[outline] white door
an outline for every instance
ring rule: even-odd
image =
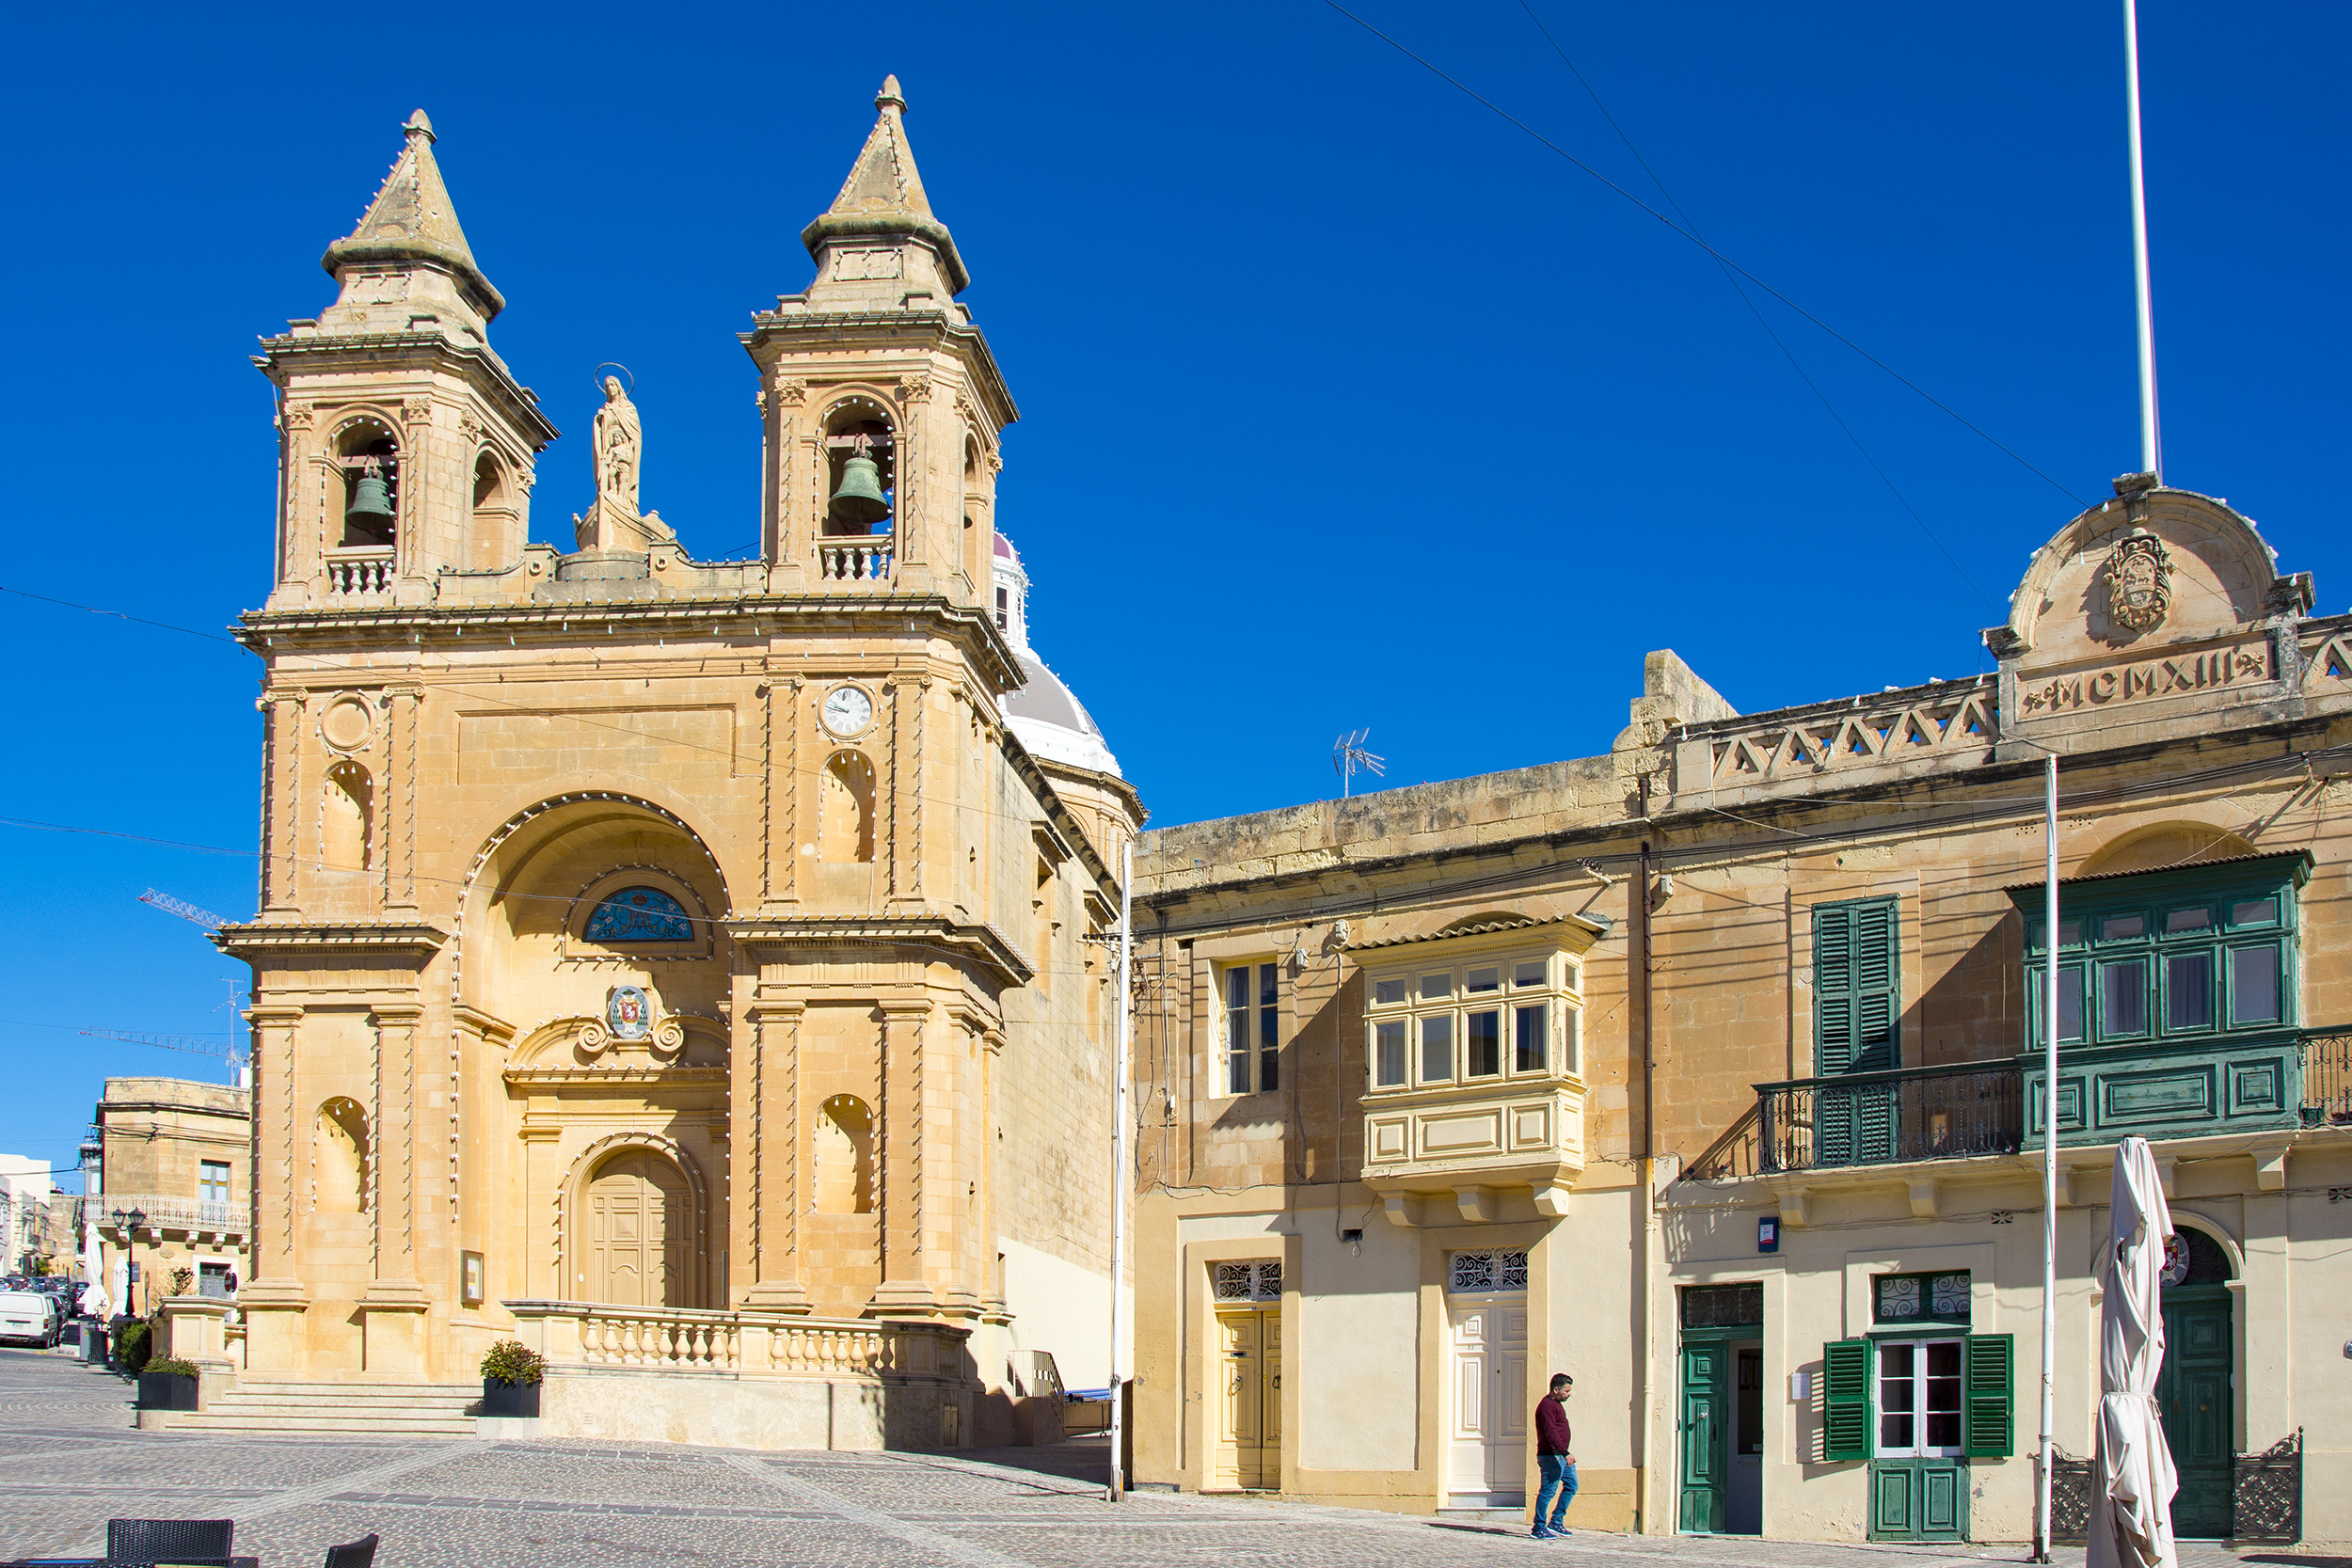
[[[1524,1293],[1503,1296],[1454,1296],[1449,1299],[1451,1320],[1448,1413],[1447,1506],[1456,1508],[1518,1508],[1525,1503],[1526,1427],[1531,1415],[1527,1372],[1527,1307]]]

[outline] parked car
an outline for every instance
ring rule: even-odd
[[[0,1291],[0,1342],[32,1343],[43,1348],[55,1348],[62,1338],[62,1319],[55,1298],[44,1292],[29,1291]]]

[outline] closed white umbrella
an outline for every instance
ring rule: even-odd
[[[103,1255],[95,1219],[85,1219],[82,1257],[83,1278],[87,1288],[82,1298],[82,1310],[88,1316],[103,1323],[110,1315],[111,1303],[106,1291]]]
[[[2101,1329],[2102,1393],[2096,1436],[2093,1497],[2088,1544],[2088,1568],[2178,1568],[2169,1511],[2179,1481],[2164,1433],[2155,1390],[2166,1349],[2159,1278],[2171,1227],[2160,1177],[2145,1138],[2126,1137],[2119,1147],[2111,1196],[2111,1243],[2101,1255],[2105,1280]]]

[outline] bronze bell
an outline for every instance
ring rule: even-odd
[[[373,465],[363,470],[354,487],[345,516],[346,528],[360,530],[370,533],[388,534],[393,530],[394,516],[389,486],[380,467]]]
[[[830,515],[838,520],[869,526],[888,516],[891,511],[881,483],[879,467],[868,451],[861,448],[844,463],[840,483],[830,502]]]

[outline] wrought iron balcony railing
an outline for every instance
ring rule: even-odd
[[[1781,1172],[2015,1153],[2041,1134],[2043,1097],[2042,1055],[2030,1052],[2014,1058],[1757,1085],[1757,1101],[1686,1168],[1691,1180],[1724,1180]],[[2062,1049],[2059,1064],[2058,1130],[2064,1144],[2106,1143],[2129,1131],[2159,1140],[2304,1126],[2352,1129],[2352,1028],[2334,1026]]]

